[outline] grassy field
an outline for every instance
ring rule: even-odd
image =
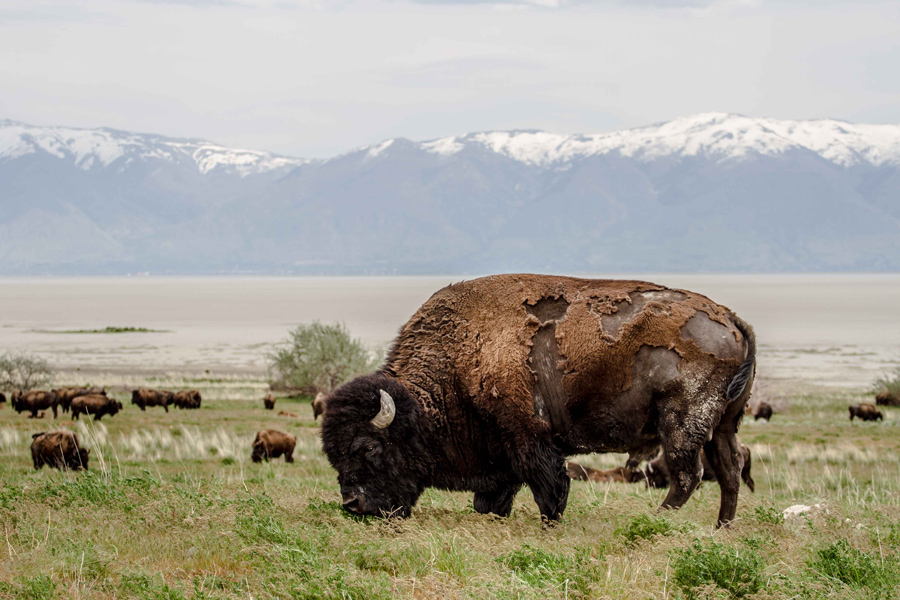
[[[473,513],[471,495],[427,490],[407,521],[352,518],[341,510],[335,475],[323,456],[308,399],[280,399],[274,412],[262,409],[263,381],[239,376],[201,380],[174,376],[151,378],[93,377],[126,405],[122,413],[101,423],[25,419],[8,408],[0,409],[0,597],[39,598],[524,598],[900,598],[900,409],[887,409],[884,423],[848,422],[847,404],[868,400],[864,395],[827,390],[770,388],[786,409],[769,423],[745,421],[739,436],[752,449],[757,493],[742,489],[737,521],[727,530],[713,529],[720,495],[716,484],[704,484],[681,512],[657,513],[664,491],[647,489],[643,484],[594,484],[573,481],[568,508],[561,524],[545,530],[527,488],[519,494],[511,518],[499,519]],[[29,452],[31,433],[58,427],[73,428],[91,447],[90,473],[33,472]],[[171,389],[198,388],[204,394],[203,408],[197,411],[150,409],[145,413],[130,404],[128,389],[140,385]],[[295,464],[249,462],[250,442],[258,428],[286,430],[298,436]],[[622,456],[578,457],[581,463],[606,469],[623,463]],[[798,503],[813,507],[806,515],[785,519],[781,511]],[[86,383],[75,373],[56,383]],[[299,418],[277,417],[279,409],[299,414]]]

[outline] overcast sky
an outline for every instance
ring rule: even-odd
[[[498,3],[482,0],[298,0],[0,0],[0,117],[31,123],[113,128],[211,139],[225,144],[307,157],[327,156],[392,137],[423,139],[491,129],[540,129],[562,133],[593,133],[644,125],[698,112],[719,111],[782,118],[833,117],[857,122],[900,123],[900,1],[880,2],[659,0],[537,0]]]

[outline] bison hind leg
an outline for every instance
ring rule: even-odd
[[[566,470],[564,457],[555,447],[546,443],[540,443],[520,459],[520,464],[516,470],[518,474],[531,489],[534,499],[538,506],[542,517],[546,521],[554,522],[559,520],[566,508],[570,484],[570,480]]]
[[[508,517],[511,513],[513,501],[521,486],[516,485],[489,492],[476,492],[474,496],[474,507],[475,511],[481,514],[487,514],[492,513],[501,517]]]
[[[735,518],[741,478],[743,473],[744,459],[738,442],[733,430],[729,431],[717,429],[714,433],[712,441],[706,445],[706,451],[716,475],[720,488],[721,494],[720,509],[717,524],[718,528],[726,525]],[[748,487],[755,487],[748,475]]]

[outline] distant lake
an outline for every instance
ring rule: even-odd
[[[386,345],[419,305],[440,288],[463,277],[196,277],[0,278],[0,350],[23,349],[46,356],[62,369],[113,370],[200,370],[205,369],[265,372],[264,354],[297,323],[342,321],[369,346]],[[666,274],[629,277],[700,292],[729,307],[755,327],[761,350],[760,376],[862,386],[900,360],[900,275],[690,275]],[[62,331],[103,329],[107,327],[140,327],[161,332],[66,333]]]

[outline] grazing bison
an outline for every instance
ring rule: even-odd
[[[44,411],[39,411],[36,415],[34,414],[30,414],[26,417],[29,419],[42,419],[46,416]]]
[[[605,471],[583,466],[573,462],[567,462],[566,467],[567,473],[570,479],[583,481],[604,482],[615,482],[634,483],[644,480],[644,473],[636,469],[629,469],[625,467],[618,467]]]
[[[883,415],[874,405],[867,403],[849,406],[850,419],[852,422],[855,417],[865,421],[870,421],[883,420]]]
[[[195,390],[183,390],[174,394],[172,404],[180,409],[200,409],[202,399],[199,391]]]
[[[22,393],[17,391],[12,394],[12,407],[17,413],[26,412],[31,412],[32,418],[37,418],[37,414],[39,410],[52,409],[55,419],[58,415],[58,398],[53,392],[43,391],[33,391]]]
[[[666,464],[664,455],[660,454],[656,458],[649,462],[644,472],[645,477],[650,487],[659,488],[664,488],[670,485],[669,474]],[[755,482],[752,477],[751,470],[751,454],[749,448],[741,444],[740,449],[743,459],[743,467],[741,471],[741,477],[751,492],[755,492]],[[702,464],[703,470],[702,481],[716,481],[716,474],[705,451],[702,454]]]
[[[757,408],[754,414],[754,420],[764,419],[768,422],[772,416],[774,412],[772,407],[768,403],[762,402]]]
[[[34,469],[38,470],[47,464],[50,468],[77,470],[88,468],[88,457],[90,450],[82,448],[77,435],[68,431],[56,431],[47,433],[43,432],[33,434],[33,441],[31,445],[31,451]]]
[[[1,405],[7,402],[7,400],[6,395],[1,392],[0,393],[0,405]]]
[[[95,421],[100,421],[104,415],[113,416],[123,409],[122,403],[103,395],[93,395],[79,396],[72,400],[70,407],[73,419],[78,420],[81,414],[92,414]]]
[[[887,390],[883,390],[876,395],[876,404],[883,406],[896,406],[900,405],[900,397],[896,396],[892,394]]]
[[[281,416],[293,418],[299,418],[298,414],[290,412],[282,411],[280,411],[277,416]]]
[[[52,390],[58,397],[60,407],[64,413],[68,413],[70,409],[70,405],[72,400],[77,397],[87,395],[106,395],[106,389],[95,387],[84,387],[82,388],[63,388]]]
[[[257,434],[252,445],[252,451],[251,458],[253,462],[267,461],[271,458],[278,458],[283,454],[287,463],[293,463],[293,453],[296,443],[296,439],[293,435],[274,430],[261,430]]]
[[[142,411],[146,411],[146,407],[158,406],[162,406],[168,414],[168,406],[173,403],[174,397],[174,393],[167,391],[160,391],[145,389],[139,389],[132,392],[132,404],[138,405]]]
[[[326,408],[326,396],[323,392],[319,392],[312,403],[312,408],[314,416],[314,420],[318,420],[316,419],[325,412]]]
[[[273,393],[269,392],[263,399],[264,404],[264,408],[268,410],[273,410],[276,402],[276,398]]]
[[[401,329],[381,370],[348,382],[330,394],[322,426],[323,450],[338,473],[344,509],[357,514],[407,516],[425,487],[474,492],[475,511],[508,516],[516,493],[527,483],[544,519],[559,520],[566,506],[569,489],[564,457],[578,453],[629,452],[628,468],[632,469],[662,446],[673,477],[662,507],[681,508],[701,481],[700,449],[706,448],[722,491],[718,524],[734,519],[743,460],[735,434],[748,399],[755,369],[755,340],[751,327],[727,309],[698,294],[638,281],[593,280],[533,275],[499,275],[451,285],[434,294]]]

